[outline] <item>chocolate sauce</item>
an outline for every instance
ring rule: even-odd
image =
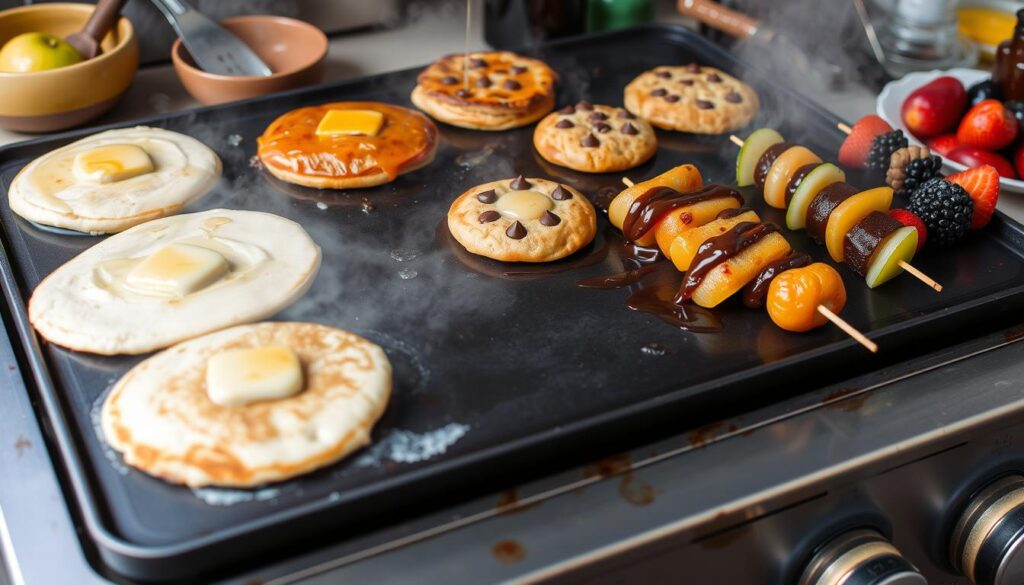
[[[644,277],[664,268],[657,264],[645,264],[636,268],[615,274],[582,279],[577,282],[577,286],[584,288],[611,289],[623,288],[640,282]]]
[[[812,261],[811,257],[803,253],[793,252],[789,256],[774,261],[765,266],[755,278],[743,288],[742,299],[745,306],[754,309],[759,309],[764,306],[771,282],[778,275],[788,270],[809,265]]]
[[[847,233],[844,239],[844,262],[862,276],[865,276],[872,256],[877,248],[885,238],[897,230],[903,227],[903,224],[882,212],[874,211],[859,222]]]
[[[757,163],[754,170],[754,178],[755,184],[759,189],[763,189],[768,172],[775,161],[780,155],[793,145],[783,142],[771,146],[762,154]]]
[[[722,263],[735,256],[772,233],[779,231],[778,227],[771,223],[740,222],[721,235],[710,238],[700,245],[675,299],[678,304],[688,301],[710,271]]]
[[[696,333],[712,333],[722,331],[722,322],[714,312],[692,304],[686,305],[677,304],[674,300],[676,287],[674,285],[677,279],[673,278],[662,279],[650,286],[646,286],[635,292],[627,299],[626,304],[629,309],[654,315],[664,322],[679,329]]]
[[[622,231],[627,241],[636,241],[652,229],[657,222],[666,214],[676,209],[693,205],[705,201],[716,199],[734,198],[741,206],[744,202],[741,194],[736,190],[726,186],[714,184],[709,184],[697,190],[685,193],[681,193],[667,187],[656,187],[639,196],[631,205],[623,221]]]
[[[716,219],[729,219],[743,214],[752,211],[752,209],[747,207],[739,207],[735,208],[728,208],[721,211],[717,214]]]
[[[840,203],[857,193],[858,189],[846,183],[835,183],[826,187],[813,198],[807,209],[806,228],[808,235],[820,242],[824,240],[829,216]]]
[[[819,165],[815,163],[812,163],[798,168],[788,182],[785,195],[785,201],[787,208],[793,196],[805,177]]]

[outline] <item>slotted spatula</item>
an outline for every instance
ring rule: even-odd
[[[154,4],[160,9],[177,33],[191,56],[199,67],[209,73],[232,76],[268,76],[272,74],[271,70],[245,43],[210,19],[194,9],[185,0],[153,0]]]

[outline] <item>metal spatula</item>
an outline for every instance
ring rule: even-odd
[[[153,0],[154,4],[162,11],[198,66],[209,73],[233,76],[268,76],[272,74],[271,70],[245,43],[204,15],[194,9],[185,0]]]

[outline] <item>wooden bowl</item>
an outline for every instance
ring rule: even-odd
[[[270,15],[249,15],[224,19],[220,24],[235,34],[267,64],[274,73],[269,76],[228,76],[209,73],[199,68],[179,39],[173,45],[171,55],[175,70],[187,91],[196,99],[205,104],[215,104],[244,99],[316,84],[322,79],[324,62],[328,47],[327,37],[319,28],[300,20]]]
[[[138,46],[132,25],[126,18],[122,18],[102,43],[103,53],[94,59],[59,68],[27,73],[0,72],[0,127],[22,132],[50,132],[80,125],[108,111],[131,84],[138,67]],[[94,10],[94,4],[44,3],[10,9],[0,13],[0,46],[18,34],[29,32],[42,32],[64,37],[80,30]]]

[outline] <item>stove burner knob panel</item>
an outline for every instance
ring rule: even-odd
[[[876,531],[868,529],[857,529],[842,534],[834,538],[818,549],[802,575],[798,585],[928,585],[925,579],[900,553],[886,538]]]
[[[1024,476],[1012,475],[997,480],[978,492],[963,511],[954,529],[951,541],[950,558],[952,564],[976,585],[1018,585],[1024,582]]]

